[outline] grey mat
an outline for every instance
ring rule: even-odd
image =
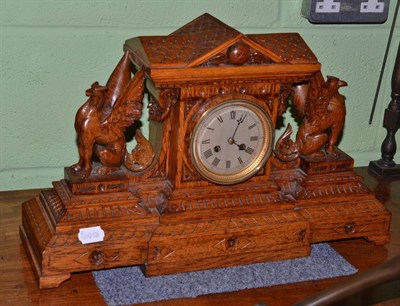
[[[352,274],[358,271],[326,243],[313,245],[310,257],[248,265],[236,267],[217,269],[146,278],[138,266],[103,270],[93,272],[96,283],[108,305],[126,305],[177,298],[194,297],[207,294],[234,291],[250,288],[264,287],[281,284],[292,283],[303,281],[337,277]]]

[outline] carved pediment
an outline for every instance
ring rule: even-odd
[[[242,65],[279,64],[285,64],[318,63],[317,58],[298,33],[268,34],[253,34],[245,35],[208,14],[204,14],[167,36],[145,36],[133,38],[126,41],[126,48],[130,50],[136,60],[151,68],[178,68],[209,67],[225,65],[238,66]]]
[[[258,50],[251,47],[247,44],[241,41],[239,41],[229,47],[222,52],[220,52],[213,56],[205,60],[197,66],[202,67],[225,66],[255,65],[268,64],[277,63],[268,56],[262,53]]]

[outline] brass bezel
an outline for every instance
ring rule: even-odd
[[[205,112],[201,116],[198,120],[194,128],[190,142],[190,151],[192,163],[200,175],[210,182],[223,185],[230,185],[240,183],[248,179],[257,173],[263,167],[270,156],[272,151],[274,131],[273,124],[269,114],[267,112],[254,102],[241,98],[243,99],[230,99],[217,104],[211,107]],[[264,134],[263,142],[259,153],[247,167],[235,173],[221,174],[216,173],[201,161],[199,150],[196,150],[196,146],[200,143],[197,141],[199,129],[205,119],[218,108],[224,107],[226,104],[233,105],[238,105],[247,108],[255,114],[260,121]]]

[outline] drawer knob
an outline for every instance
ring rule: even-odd
[[[236,239],[238,238],[234,236],[232,237],[228,239],[227,238],[226,245],[226,249],[229,250],[234,250],[238,239]]]
[[[308,230],[305,229],[301,230],[298,234],[298,236],[300,241],[304,241],[306,237],[307,231]]]
[[[347,223],[344,227],[346,234],[351,234],[355,233],[355,224],[354,222],[351,222]]]
[[[89,256],[89,262],[98,266],[102,264],[103,264],[105,257],[103,252],[95,250]]]

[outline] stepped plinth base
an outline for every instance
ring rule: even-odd
[[[202,198],[198,188],[191,196],[187,190],[174,190],[166,182],[147,186],[131,183],[128,191],[110,192],[84,195],[73,193],[71,183],[64,180],[53,183],[54,188],[41,191],[39,197],[23,203],[22,210],[23,220],[20,230],[22,241],[31,260],[41,288],[53,288],[70,278],[71,273],[131,265],[143,265],[147,276],[167,274],[308,256],[312,243],[342,239],[363,238],[376,244],[383,244],[389,241],[390,214],[385,208],[362,183],[360,177],[351,171],[332,173],[328,176],[320,174],[308,175],[298,169],[286,176],[292,178],[283,182],[280,173],[272,173],[272,179],[275,183],[267,187],[253,183],[236,192],[219,194],[217,189]],[[147,195],[140,197],[144,190],[167,185],[170,191],[163,193],[164,204],[153,206],[144,202],[155,200]],[[82,230],[89,231],[88,237],[100,240],[87,244],[79,234]],[[104,238],[96,232],[100,228],[104,233]]]

